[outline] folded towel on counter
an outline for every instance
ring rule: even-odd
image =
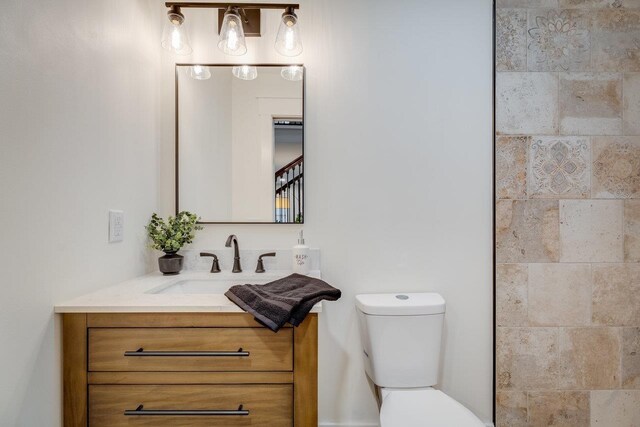
[[[293,274],[287,277],[262,285],[253,285],[249,284],[232,286],[225,294],[230,300],[255,317],[260,322],[272,330],[277,331],[288,322],[297,327],[305,318],[315,304],[322,300],[334,301],[340,298],[341,291],[331,286],[322,280],[298,274]]]

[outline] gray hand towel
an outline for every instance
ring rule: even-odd
[[[340,298],[341,291],[318,279],[298,274],[293,274],[287,277],[262,285],[253,285],[249,284],[232,286],[225,294],[230,300],[255,317],[258,321],[274,331],[278,331],[287,321],[297,327],[305,318],[315,304],[324,299],[334,301]]]

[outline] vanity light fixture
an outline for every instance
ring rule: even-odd
[[[298,81],[302,80],[303,76],[303,67],[299,65],[288,65],[290,66],[285,66],[281,68],[281,75],[285,80],[294,81]]]
[[[175,5],[170,7],[167,13],[168,20],[165,22],[161,44],[163,48],[176,54],[183,55],[189,55],[193,51],[191,47],[184,23],[184,16],[181,12],[180,7]]]
[[[285,56],[291,57],[301,55],[303,48],[299,28],[297,15],[295,13],[293,8],[287,7],[282,15],[282,16],[275,43],[275,48],[277,52]]]
[[[275,3],[220,3],[198,2],[166,2],[165,5],[168,9],[169,23],[166,23],[162,41],[162,46],[171,51],[180,54],[188,54],[192,52],[184,26],[184,15],[179,11],[186,8],[195,8],[218,9],[218,26],[220,37],[217,45],[221,51],[228,55],[238,56],[243,55],[247,52],[245,37],[261,36],[260,14],[262,10],[284,10],[280,23],[275,42],[275,50],[282,55],[290,57],[297,56],[303,51],[298,19],[295,10],[300,8],[299,4]]]
[[[194,79],[199,80],[207,80],[211,78],[211,73],[208,66],[198,65],[192,65],[188,70],[188,76]]]
[[[247,51],[243,26],[243,19],[240,15],[240,11],[238,7],[234,6],[229,6],[224,14],[224,17],[220,31],[220,39],[218,43],[218,48],[226,54],[235,56],[244,55]]]
[[[243,65],[239,66],[234,66],[232,69],[232,74],[237,78],[243,80],[255,80],[258,76],[257,66]]]

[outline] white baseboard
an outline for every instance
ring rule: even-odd
[[[317,426],[320,427],[378,427],[380,426],[376,423],[351,423],[347,424],[343,423],[321,423]],[[494,427],[494,424],[491,422],[485,422],[486,427]]]
[[[342,423],[321,423],[317,425],[319,426],[317,427],[379,427],[379,424],[375,423],[348,423],[350,424]]]

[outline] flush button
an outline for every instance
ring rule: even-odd
[[[399,294],[401,295],[396,295],[395,297],[400,300],[407,300],[410,298],[406,295],[405,295]]]

